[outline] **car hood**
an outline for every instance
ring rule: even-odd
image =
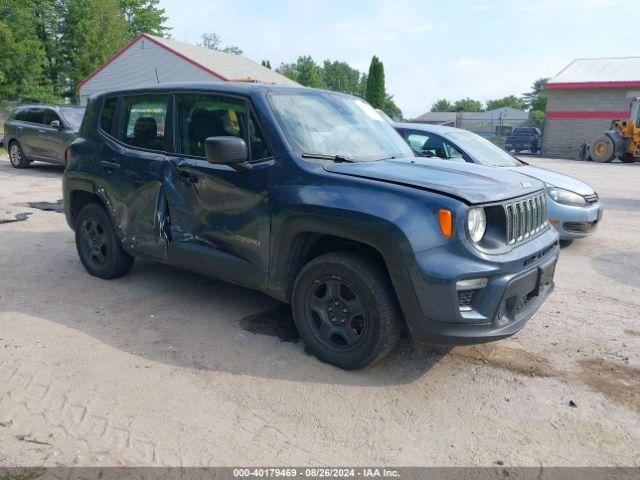
[[[329,172],[408,186],[441,193],[461,199],[471,204],[489,203],[517,197],[542,189],[544,185],[536,180],[502,168],[489,167],[468,163],[458,163],[447,160],[417,157],[368,162],[324,164],[323,168]]]
[[[583,195],[591,195],[595,193],[594,189],[586,183],[573,177],[530,165],[515,167],[507,167],[506,169],[537,179],[549,185],[568,190]]]

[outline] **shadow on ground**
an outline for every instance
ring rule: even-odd
[[[65,167],[61,165],[37,162],[31,163],[29,167],[25,169],[15,169],[10,163],[7,156],[3,158],[0,154],[0,173],[22,174],[37,177],[61,177],[65,169]]]
[[[615,251],[599,255],[592,260],[592,267],[599,273],[610,278],[633,287],[640,287],[640,251],[626,251],[618,252]]]
[[[50,321],[84,333],[106,344],[149,361],[158,362],[201,371],[218,371],[260,377],[323,383],[371,386],[409,383],[422,377],[447,354],[448,349],[415,346],[409,339],[403,338],[397,348],[388,358],[368,369],[355,372],[347,372],[320,362],[306,352],[303,344],[298,338],[288,306],[257,292],[165,265],[146,261],[137,261],[130,273],[123,278],[107,281],[91,277],[84,271],[76,254],[71,232],[2,232],[2,254],[9,260],[0,267],[0,276],[12,275],[22,280],[2,288],[3,311],[17,312]],[[12,245],[19,246],[23,252],[31,250],[29,255],[7,252]]]

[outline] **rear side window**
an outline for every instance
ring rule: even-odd
[[[124,97],[124,114],[120,132],[118,138],[126,144],[136,147],[153,150],[164,150],[164,140],[165,124],[168,106],[169,96],[166,94],[151,94],[149,95],[140,95]]]
[[[14,119],[18,121],[27,121],[27,117],[28,111],[27,109],[22,109],[24,110],[20,110],[15,113]]]
[[[117,98],[114,97],[106,99],[103,106],[100,119],[100,128],[105,132],[109,134],[113,134],[113,128]]]

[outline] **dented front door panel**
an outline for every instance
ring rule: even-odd
[[[245,172],[239,172],[226,165],[214,165],[203,159],[172,157],[169,162],[171,172],[166,189],[166,197],[171,219],[169,249],[169,258],[171,262],[226,280],[253,287],[263,287],[266,283],[270,229],[270,217],[268,187],[273,168],[273,161],[255,164],[253,169]]]

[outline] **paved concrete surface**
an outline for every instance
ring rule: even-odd
[[[18,212],[32,213],[23,221],[0,224],[0,465],[361,465],[496,465],[640,465],[640,165],[598,164],[542,159],[530,161],[584,178],[598,189],[606,207],[602,227],[594,237],[563,248],[556,278],[557,291],[521,333],[509,340],[481,346],[440,350],[413,347],[407,340],[386,362],[361,372],[344,372],[315,360],[296,340],[286,308],[261,294],[161,265],[139,262],[126,278],[106,282],[86,275],[77,257],[72,234],[62,214],[29,207],[27,202],[55,202],[61,198],[61,168],[38,164],[27,170],[13,170],[5,157],[0,159],[0,215],[12,218]]]

